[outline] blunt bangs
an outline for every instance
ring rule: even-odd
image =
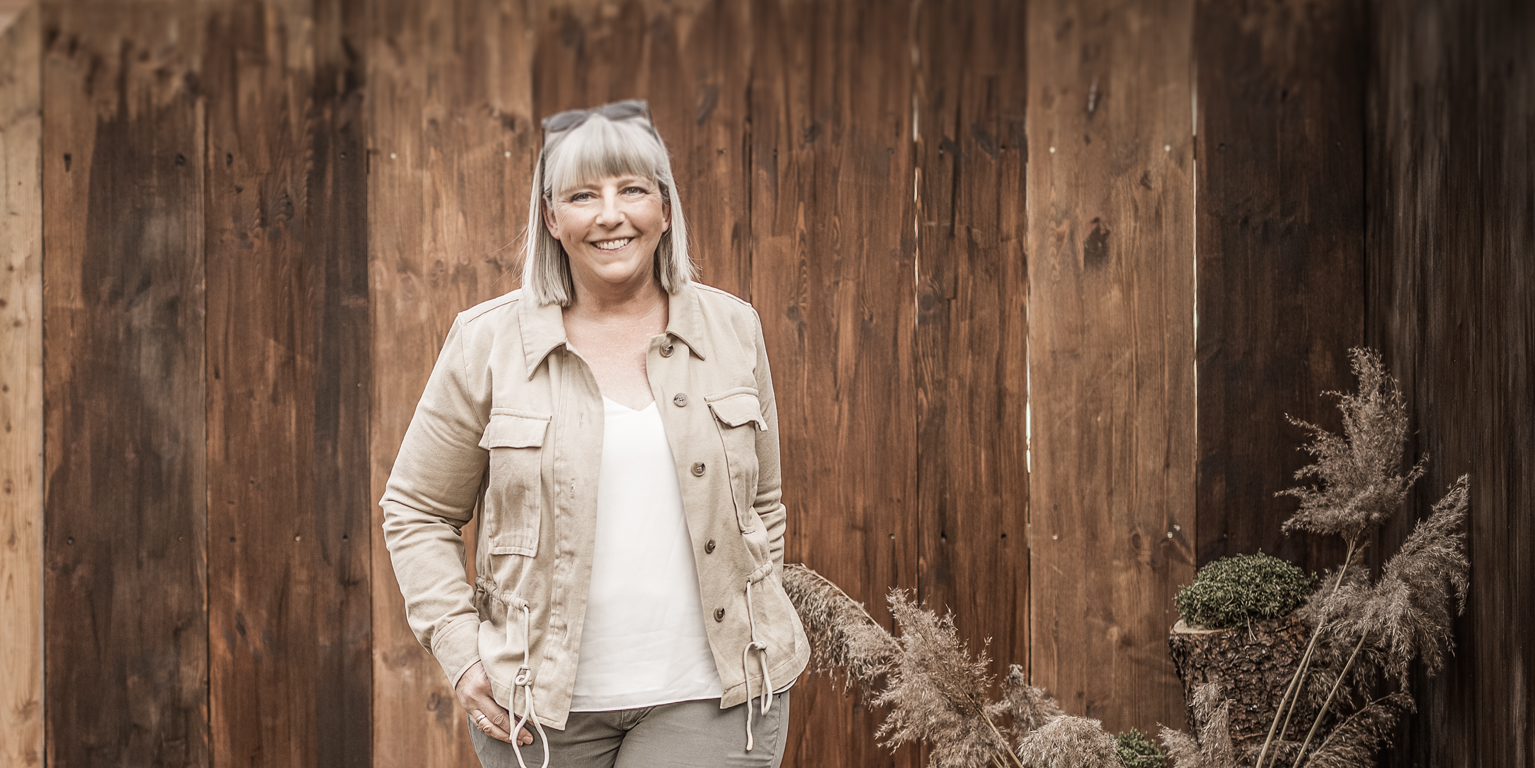
[[[670,213],[671,228],[661,236],[654,259],[656,279],[667,293],[674,293],[693,278],[693,267],[688,253],[686,225],[665,145],[644,120],[636,118],[613,121],[595,114],[576,128],[550,136],[541,154],[542,161],[535,169],[522,271],[522,289],[539,304],[569,305],[576,297],[568,259],[561,244],[549,232],[543,220],[543,208],[566,191],[611,176],[638,176],[655,182]]]
[[[595,116],[578,127],[553,139],[545,157],[545,170],[548,176],[544,181],[546,199],[551,199],[573,188],[612,176],[637,176],[649,179],[666,188],[670,187],[670,169],[666,150],[640,119],[633,119],[615,122]]]

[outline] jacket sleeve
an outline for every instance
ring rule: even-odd
[[[766,530],[775,571],[782,573],[785,545],[786,509],[781,500],[781,481],[780,448],[776,403],[760,317],[753,311],[755,326],[757,358],[755,369],[756,384],[761,409],[768,429],[756,432],[756,449],[758,461],[758,483],[753,509],[763,523]]]
[[[408,622],[418,641],[434,655],[454,688],[463,672],[478,659],[478,616],[473,605],[473,588],[465,578],[465,549],[460,528],[472,518],[488,456],[478,445],[488,417],[488,397],[476,394],[464,365],[461,319],[454,321],[404,438],[380,503],[384,516],[383,531],[397,581],[405,601]]]

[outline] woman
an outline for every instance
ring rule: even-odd
[[[405,437],[381,503],[386,539],[413,632],[440,663],[467,712],[475,749],[486,768],[526,764],[523,752],[559,768],[594,766],[778,766],[786,739],[788,686],[805,667],[810,650],[798,618],[781,585],[785,512],[781,501],[776,408],[759,318],[748,303],[692,281],[684,218],[666,151],[643,102],[628,100],[545,119],[544,145],[534,177],[521,289],[462,312],[452,326]],[[460,529],[480,509],[475,585],[465,580]]]

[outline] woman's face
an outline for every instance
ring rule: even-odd
[[[655,253],[662,234],[669,229],[669,208],[665,205],[657,182],[640,176],[611,176],[560,192],[544,212],[545,222],[552,236],[562,243],[578,286],[605,284],[616,286],[643,283],[651,280]]]

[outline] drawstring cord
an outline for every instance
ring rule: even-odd
[[[528,768],[521,754],[521,745],[516,744],[517,734],[525,723],[530,721],[537,732],[543,748],[543,759],[542,768],[548,768],[550,757],[549,746],[542,726],[536,715],[531,669],[526,662],[531,655],[531,619],[529,607],[525,603],[521,608],[524,614],[525,648],[524,660],[518,671],[514,684],[514,695],[517,687],[523,688],[526,704],[525,715],[518,717],[511,730],[514,750],[520,768]]]
[[[751,651],[755,650],[759,652],[759,660],[764,686],[761,696],[761,713],[765,716],[771,709],[773,687],[769,676],[768,645],[758,640],[752,600],[752,581],[748,579],[746,585],[746,596],[747,612],[752,640],[743,650],[742,662],[746,688],[746,752],[753,750],[753,735],[752,728],[753,714],[752,710],[749,660]]]

